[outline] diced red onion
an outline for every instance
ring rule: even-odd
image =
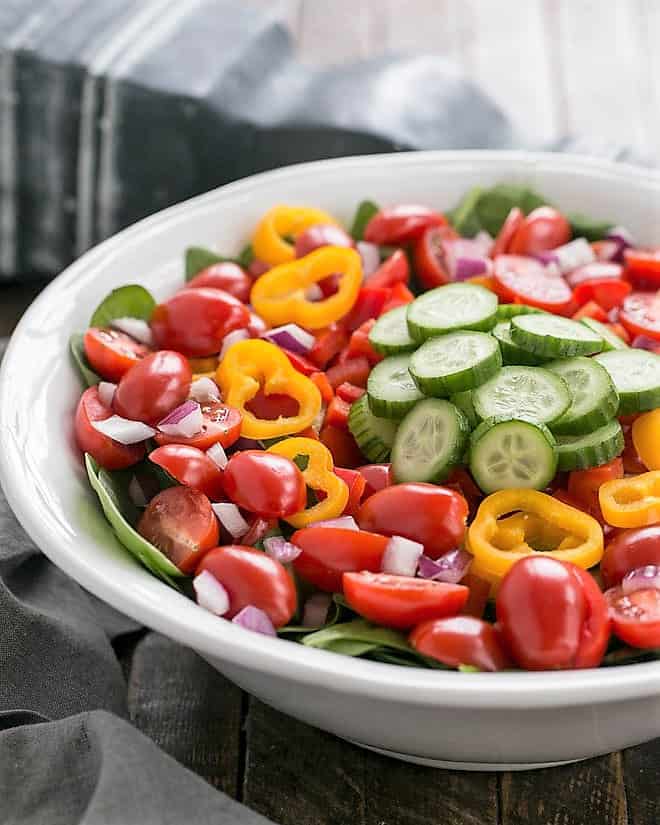
[[[152,437],[156,434],[156,430],[140,421],[134,421],[115,415],[103,420],[90,422],[95,429],[103,434],[120,443],[125,445],[129,445],[138,443]]]
[[[623,250],[622,244],[617,240],[611,239],[607,239],[600,242],[595,253],[597,261],[604,262],[609,262],[613,261],[622,262],[623,258],[622,250]]]
[[[228,462],[228,459],[224,449],[220,443],[218,441],[206,450],[206,454],[216,465],[219,469],[224,470]]]
[[[631,344],[632,347],[646,350],[653,352],[658,352],[660,349],[660,341],[644,335],[638,335],[633,340]]]
[[[295,324],[291,323],[271,329],[261,335],[262,338],[271,341],[279,346],[301,355],[307,354],[314,345],[316,340],[311,334]]]
[[[483,252],[483,244],[473,239],[466,239],[445,240],[441,244],[448,275],[452,281],[463,280],[490,271],[491,262]]]
[[[233,617],[232,622],[246,629],[266,635],[271,636],[276,636],[277,634],[270,618],[264,611],[252,605],[248,605]]]
[[[474,243],[479,245],[481,251],[481,255],[486,256],[490,256],[494,242],[493,238],[486,230],[480,230],[473,239]]]
[[[128,317],[115,318],[110,322],[110,326],[115,329],[125,333],[134,339],[148,346],[152,346],[154,342],[150,326],[145,320]]]
[[[226,502],[220,503],[212,503],[212,509],[223,526],[230,534],[235,539],[240,538],[248,532],[249,526],[241,514],[239,509],[235,504]]]
[[[201,404],[217,401],[221,399],[220,391],[216,383],[211,379],[207,377],[201,377],[192,382],[190,389],[190,396],[196,401]]]
[[[271,536],[263,540],[264,549],[270,557],[284,564],[294,561],[302,552],[300,548],[289,542],[283,536]]]
[[[249,530],[245,535],[241,537],[242,543],[249,546],[254,546],[266,536],[268,532],[272,531],[277,525],[277,521],[263,518],[256,515],[251,522]]]
[[[596,257],[591,246],[585,238],[579,237],[568,243],[550,250],[538,253],[535,257],[543,263],[547,265],[553,263],[557,264],[562,274],[569,272],[581,266],[594,262]]]
[[[116,384],[109,382],[101,381],[97,386],[99,397],[104,406],[111,408],[113,401],[115,392],[117,388]]]
[[[400,536],[392,536],[387,544],[382,558],[381,567],[382,572],[397,575],[414,577],[417,570],[418,562],[424,551],[424,545]]]
[[[612,260],[623,262],[624,250],[637,244],[629,230],[622,226],[615,226],[608,231],[606,235],[606,239],[616,242],[618,248]]]
[[[455,584],[461,581],[468,571],[472,561],[472,556],[467,551],[460,549],[455,549],[448,552],[436,560],[429,558],[423,554],[419,560],[418,573],[420,577]]]
[[[229,348],[239,341],[245,340],[250,337],[249,332],[245,329],[238,329],[229,333],[224,337],[219,355],[220,360],[223,358]]]
[[[157,425],[159,430],[167,435],[179,437],[192,437],[201,431],[203,424],[203,416],[199,402],[189,399],[173,410],[163,419]]]
[[[342,516],[335,518],[316,522],[309,526],[327,528],[337,528],[358,531],[359,528],[355,520],[352,516]]]
[[[147,505],[148,500],[142,487],[137,477],[138,476],[133,476],[128,486],[128,494],[133,504],[134,504],[138,507],[143,507]]]
[[[363,241],[358,241],[356,246],[361,258],[364,279],[366,280],[378,270],[381,264],[379,247],[375,244]]]
[[[204,570],[193,579],[193,588],[195,592],[197,602],[201,607],[218,616],[223,616],[228,612],[230,605],[228,593],[224,587],[208,570]]]
[[[628,572],[624,577],[621,583],[622,589],[624,594],[629,594],[636,591],[646,589],[660,589],[660,566],[656,565],[647,565]]]
[[[318,283],[313,283],[305,290],[305,297],[307,301],[313,302],[322,300],[325,297],[322,290]]]
[[[302,625],[305,627],[320,627],[326,623],[328,611],[332,602],[331,594],[325,593],[315,593],[307,599],[303,608]]]
[[[254,279],[259,277],[270,269],[270,265],[263,261],[255,258],[248,267],[248,272]]]
[[[455,260],[454,269],[453,280],[458,282],[466,280],[470,278],[485,274],[489,271],[491,261],[485,257],[475,258],[470,258],[460,257]]]

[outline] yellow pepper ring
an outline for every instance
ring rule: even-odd
[[[533,553],[539,553],[564,561],[568,561],[587,569],[599,563],[603,553],[603,535],[601,527],[594,518],[541,492],[525,489],[510,489],[493,493],[483,501],[468,531],[467,548],[474,556],[471,572],[487,580],[496,587],[516,561]],[[537,550],[527,542],[532,535],[542,544],[560,543],[552,550]],[[508,513],[514,513],[510,518],[502,518]]]
[[[295,259],[295,251],[293,245],[285,240],[283,236],[295,236],[306,229],[317,224],[339,225],[332,216],[320,209],[305,207],[280,205],[274,207],[265,214],[257,226],[252,239],[253,250],[256,258],[272,266],[278,265]]]
[[[342,247],[324,246],[301,258],[275,267],[259,277],[252,287],[251,302],[256,312],[268,323],[274,326],[289,323],[295,323],[311,330],[321,329],[340,319],[349,312],[356,300],[362,283],[362,268],[359,253],[354,249]],[[306,288],[333,274],[339,274],[339,287],[333,295],[318,301],[309,301],[306,297]]]
[[[299,455],[308,456],[308,465],[302,473],[307,485],[315,490],[320,490],[326,492],[326,498],[314,505],[285,519],[290,524],[296,528],[301,528],[318,521],[335,518],[341,514],[345,508],[349,497],[349,490],[347,484],[333,472],[333,458],[329,450],[319,441],[303,437],[296,437],[277,442],[267,451],[292,459]]]
[[[275,345],[263,340],[251,339],[237,342],[228,349],[216,371],[216,381],[220,386],[225,403],[238,409],[242,414],[241,436],[258,439],[271,438],[298,432],[311,425],[321,409],[321,396],[316,384],[293,368],[287,356]],[[262,390],[266,395],[277,394],[288,395],[299,403],[298,415],[290,417],[281,416],[273,420],[258,418],[244,406]]]
[[[639,416],[632,424],[632,442],[639,457],[648,470],[660,470],[660,409],[656,409]]]
[[[652,471],[632,477],[612,480],[603,484],[599,489],[599,501],[603,515],[608,524],[616,527],[629,528],[646,526],[660,522],[660,471]]]

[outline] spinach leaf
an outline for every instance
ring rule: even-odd
[[[364,200],[358,206],[351,226],[350,233],[354,240],[363,240],[364,236],[364,231],[371,218],[381,210],[375,202],[368,200]]]
[[[252,244],[248,243],[241,251],[237,257],[236,260],[237,263],[244,268],[248,268],[253,261],[255,260],[255,256]]]
[[[378,643],[347,639],[337,639],[336,641],[327,643],[323,649],[332,652],[343,655],[352,656],[361,656],[375,651],[379,649]]]
[[[614,225],[612,222],[593,219],[581,213],[568,213],[566,216],[570,223],[572,232],[574,238],[583,237],[590,241],[595,241],[603,239]]]
[[[149,320],[156,305],[154,298],[144,287],[137,285],[127,285],[115,289],[102,301],[93,314],[89,326],[102,327],[107,326],[116,318],[128,317]]]
[[[232,261],[235,259],[225,256],[221,256],[214,252],[205,248],[199,247],[188,247],[185,252],[185,279],[187,282],[204,269],[216,263]]]
[[[90,483],[98,497],[106,517],[120,543],[148,569],[172,587],[180,589],[173,579],[183,575],[175,565],[171,563],[161,551],[141,536],[132,525],[137,520],[138,512],[119,483],[119,476],[110,473],[100,467],[89,454],[85,454],[85,464]]]
[[[446,213],[446,215],[458,233],[467,237],[472,237],[478,233],[482,227],[480,221],[477,211],[477,205],[484,191],[482,187],[473,187],[464,196],[457,206],[452,210]]]
[[[608,667],[647,662],[660,659],[660,648],[650,649],[639,649],[622,646],[608,651],[601,662],[601,667]]]
[[[368,643],[406,652],[414,652],[403,634],[391,629],[373,625],[362,619],[357,619],[353,621],[334,625],[306,635],[301,641],[304,645],[325,649],[339,641],[350,641]]]
[[[88,387],[93,386],[99,383],[101,379],[89,366],[84,350],[83,341],[83,335],[79,333],[73,333],[69,340],[69,347],[74,362],[84,382]]]
[[[432,669],[453,670],[439,661],[423,656],[412,649],[408,654],[379,646],[366,653],[366,658],[383,663],[409,667],[417,667],[424,666]]]
[[[516,184],[499,183],[488,189],[475,187],[468,191],[457,206],[446,214],[452,224],[461,235],[472,237],[482,230],[489,232],[492,236],[496,236],[510,211],[514,207],[519,207],[526,215],[538,206],[549,205],[549,201],[542,195],[529,187]]]

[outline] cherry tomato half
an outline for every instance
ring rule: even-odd
[[[660,341],[660,296],[653,292],[634,292],[625,299],[619,317],[620,322],[632,336],[644,335]]]
[[[252,280],[242,267],[232,261],[224,261],[212,265],[204,269],[186,284],[185,289],[208,287],[225,291],[244,303],[248,303],[249,299]]]
[[[214,462],[203,452],[195,447],[182,444],[169,444],[155,449],[149,455],[149,460],[161,467],[171,476],[181,484],[201,491],[213,501],[223,501],[224,495],[222,472]]]
[[[343,588],[346,599],[351,608],[368,620],[378,624],[399,629],[407,629],[425,621],[447,617],[459,613],[467,599],[469,590],[464,586],[437,582],[432,580],[363,571],[354,573],[343,573]]]
[[[202,404],[201,409],[203,416],[203,422],[201,430],[198,434],[190,437],[169,435],[162,433],[156,433],[155,440],[159,445],[174,444],[184,444],[205,451],[217,442],[224,447],[229,447],[240,437],[240,433],[242,417],[240,412],[236,409],[218,401]]]
[[[208,498],[201,492],[185,486],[175,486],[164,490],[151,499],[140,519],[137,528],[139,533],[162,551],[164,555],[184,573],[191,573],[205,552],[211,549],[217,543],[219,535],[219,525]]]
[[[415,240],[421,236],[428,227],[446,225],[447,221],[443,215],[423,206],[406,204],[380,210],[368,223],[364,232],[364,240],[376,244],[396,245]]]
[[[189,357],[201,357],[217,353],[221,348],[223,339],[230,331],[247,327],[250,321],[250,313],[246,306],[239,300],[225,291],[208,287],[201,287],[192,289],[183,289],[165,302],[154,309],[151,321],[151,328],[158,347],[176,350]]]
[[[245,450],[235,454],[230,458],[223,475],[224,487],[229,498],[240,507],[266,518],[277,518],[289,516],[305,508],[307,495],[305,481],[301,472],[294,462],[282,456],[258,450]]]
[[[609,613],[612,623],[613,632],[621,640],[632,647],[641,648],[655,648],[660,646],[660,590],[653,588],[638,590],[625,595],[619,586],[605,592],[605,598],[609,606]]]
[[[510,243],[508,251],[515,255],[534,255],[560,246],[568,242],[571,237],[571,230],[569,222],[558,210],[548,206],[542,206],[533,210],[525,218],[516,231]]]
[[[92,369],[105,379],[117,383],[121,378],[132,366],[151,352],[150,348],[136,341],[125,333],[111,329],[91,327],[86,331],[83,343],[86,357]]]
[[[369,497],[362,505],[358,514],[358,521],[361,528],[389,536],[399,535],[423,544],[427,555],[435,559],[444,553],[459,546],[464,538],[468,506],[464,497],[454,490],[428,483],[406,483],[387,487]]]
[[[493,259],[499,255],[504,254],[508,252],[513,238],[525,220],[525,216],[521,209],[517,207],[513,207],[507,216],[494,242],[490,255]]]
[[[147,356],[132,367],[121,379],[114,396],[113,407],[117,414],[129,419],[142,421],[148,424],[156,424],[170,412],[186,400],[189,393],[192,377],[191,369],[187,360],[178,352],[163,350]]]
[[[587,280],[580,282],[573,291],[573,299],[577,305],[583,305],[590,301],[594,301],[606,311],[610,310],[621,305],[630,292],[632,288],[629,282],[618,279],[605,278],[601,279]]]
[[[613,262],[594,261],[578,267],[565,275],[567,283],[573,288],[586,281],[591,281],[620,280],[623,275],[623,268],[620,264]]]
[[[450,279],[447,268],[443,246],[443,241],[456,239],[460,237],[450,225],[443,226],[432,226],[425,230],[423,234],[413,245],[413,254],[415,274],[421,286],[427,290],[448,283]]]
[[[105,406],[100,399],[97,386],[89,387],[82,395],[76,410],[74,427],[76,443],[81,451],[90,454],[98,464],[108,470],[117,470],[126,468],[141,461],[145,453],[145,449],[142,443],[127,445],[120,444],[97,430],[92,426],[91,422],[105,420],[113,414],[111,409]]]
[[[599,502],[598,493],[601,485],[608,481],[623,478],[624,473],[623,462],[620,456],[603,465],[585,470],[578,470],[570,472],[568,478],[567,490],[570,497],[574,498],[579,507],[599,520],[603,521]]]
[[[366,480],[366,485],[364,493],[364,498],[368,498],[376,492],[389,486],[393,483],[391,471],[391,464],[370,464],[361,466],[357,468]]]
[[[338,226],[329,224],[318,224],[312,226],[301,232],[296,236],[294,248],[296,258],[300,258],[323,246],[354,247],[355,245],[353,239],[345,230]]]
[[[407,284],[410,273],[408,259],[404,251],[398,248],[394,253],[383,262],[380,266],[367,280],[367,286],[374,288],[390,288],[400,283]]]
[[[603,658],[609,636],[609,623],[607,605],[594,579],[587,573],[574,565],[545,556],[531,554],[513,565],[501,583],[496,602],[497,620],[501,627],[505,645],[518,665],[529,670],[565,669],[597,666]]]
[[[548,274],[541,263],[530,258],[509,254],[498,256],[494,261],[494,282],[498,293],[505,301],[523,303],[557,314],[566,314],[573,307],[572,292],[563,278]]]
[[[258,608],[267,614],[276,628],[288,624],[296,609],[297,598],[295,587],[290,576],[282,564],[261,551],[248,546],[236,545],[218,546],[209,551],[203,558],[196,571],[197,576],[204,571],[209,571],[223,586],[228,594],[230,607],[226,617],[230,619],[246,606],[251,605]]]
[[[415,627],[409,639],[413,647],[423,655],[436,659],[449,666],[470,665],[480,670],[493,672],[511,667],[511,663],[501,644],[498,632],[494,625],[472,616],[463,615],[423,622]]]
[[[319,434],[319,439],[330,451],[333,457],[333,462],[335,466],[340,466],[348,468],[355,468],[363,463],[364,458],[351,433],[346,430],[330,425],[324,425]]]
[[[611,588],[619,584],[625,575],[632,570],[649,565],[660,565],[660,525],[653,525],[647,527],[623,530],[619,531],[610,542],[606,545],[600,569],[604,587]]]
[[[383,554],[388,541],[386,537],[374,533],[331,527],[311,527],[298,530],[289,540],[303,551],[294,561],[293,566],[300,576],[322,590],[329,592],[340,592],[342,588],[342,573],[364,570],[376,572],[380,570]]]
[[[647,250],[637,249],[626,249],[624,252],[624,259],[626,266],[626,277],[636,286],[643,289],[656,289],[660,288],[660,248],[656,248]]]

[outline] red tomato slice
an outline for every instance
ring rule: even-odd
[[[638,648],[655,648],[660,646],[660,589],[650,589],[638,590],[625,596],[619,586],[608,590],[605,594],[614,633],[617,637],[630,646]]]
[[[543,206],[535,209],[526,216],[510,242],[508,251],[515,255],[534,255],[544,251],[551,250],[568,242],[571,237],[571,230],[569,222],[558,210],[548,206]]]
[[[500,255],[494,262],[494,281],[497,292],[505,301],[523,303],[558,314],[566,314],[573,307],[572,292],[563,278],[555,275],[549,275],[541,263],[533,259],[517,255]]]
[[[499,635],[495,626],[472,616],[464,615],[427,621],[415,627],[410,636],[410,643],[420,653],[455,668],[461,665],[470,665],[480,670],[493,672],[513,667],[502,646]]]
[[[619,319],[621,323],[632,336],[643,335],[660,340],[660,296],[654,292],[636,292],[631,294],[624,300]]]
[[[87,389],[80,398],[76,411],[74,428],[76,442],[80,450],[90,454],[98,464],[108,470],[115,470],[124,469],[141,461],[145,453],[145,449],[142,443],[131,445],[124,445],[111,439],[94,428],[91,422],[105,420],[113,414],[111,409],[105,406],[100,399],[97,386],[93,386]]]
[[[491,588],[491,583],[470,572],[462,579],[462,584],[469,588],[469,594],[468,599],[463,608],[462,613],[479,619],[483,617],[489,599]]]
[[[355,468],[363,463],[364,458],[351,433],[345,430],[329,425],[324,425],[319,434],[320,441],[329,449],[332,454],[334,465],[351,468]]]
[[[356,516],[366,487],[366,481],[363,475],[357,470],[335,467],[333,472],[347,484],[349,491],[349,498],[343,513],[349,515]]]
[[[228,497],[241,508],[267,518],[276,518],[285,517],[301,511],[306,507],[307,493],[305,481],[301,472],[294,462],[283,456],[258,450],[245,450],[234,454],[229,460],[223,474],[223,484]]]
[[[413,245],[413,253],[415,273],[418,281],[426,290],[448,283],[450,279],[446,266],[443,241],[456,239],[460,237],[450,225],[439,227],[429,227]]]
[[[149,460],[163,468],[166,472],[180,483],[200,491],[213,501],[220,501],[224,500],[223,473],[213,461],[202,451],[194,447],[182,444],[169,444],[155,449],[149,455]]]
[[[390,257],[386,259],[376,271],[367,279],[366,284],[368,287],[379,288],[390,288],[399,283],[407,283],[409,278],[410,271],[409,270],[408,258],[403,250],[397,249]]]
[[[646,527],[619,531],[606,545],[600,568],[604,587],[609,588],[619,585],[624,576],[630,571],[649,565],[655,565],[660,566],[660,524]]]
[[[636,286],[643,289],[656,289],[660,288],[660,247],[646,250],[638,249],[626,249],[624,252],[624,259],[626,266],[626,277]]]
[[[567,283],[573,288],[577,287],[581,282],[596,280],[601,281],[609,279],[612,280],[618,280],[622,278],[623,274],[623,268],[620,263],[595,261],[578,267],[565,275]]]
[[[607,278],[584,281],[580,282],[573,292],[573,299],[577,305],[583,305],[590,301],[594,301],[606,311],[610,310],[621,305],[632,289],[631,285],[628,281]]]
[[[163,552],[172,563],[185,573],[191,573],[202,556],[217,543],[219,535],[219,526],[208,499],[202,492],[184,486],[175,486],[162,491],[150,501],[139,521],[137,528],[139,533]]]
[[[228,293],[244,303],[248,303],[252,281],[249,275],[236,263],[229,261],[214,264],[204,269],[188,282],[184,288],[192,288],[209,287],[222,290]]]
[[[429,226],[444,226],[447,222],[444,216],[424,206],[407,204],[381,210],[368,222],[364,232],[364,241],[379,244],[395,245],[409,242],[420,237]]]
[[[524,221],[525,217],[521,209],[517,207],[513,207],[507,216],[494,242],[490,255],[493,259],[498,256],[507,253],[513,238]]]
[[[607,603],[598,585],[591,574],[576,565],[570,565],[574,576],[579,582],[581,587],[586,609],[574,664],[574,668],[583,668],[598,667],[603,659],[610,637],[611,625]]]
[[[376,572],[380,570],[383,554],[388,541],[386,537],[369,532],[330,527],[312,527],[299,530],[289,540],[303,551],[293,562],[296,572],[319,589],[329,592],[340,592],[342,588],[342,574],[346,572],[364,570]]]
[[[202,429],[197,435],[189,437],[167,435],[163,433],[156,433],[155,440],[160,446],[176,443],[184,444],[205,451],[210,448],[213,444],[218,443],[224,447],[229,447],[240,437],[240,433],[242,417],[239,411],[220,402],[211,402],[201,406],[203,417]]]
[[[466,587],[431,580],[362,571],[354,573],[344,573],[343,578],[344,595],[351,608],[365,618],[377,624],[400,629],[408,629],[422,622],[454,615],[460,612],[468,597],[469,592]]]
[[[571,316],[572,320],[580,320],[583,318],[591,318],[605,324],[608,320],[608,315],[603,308],[599,304],[592,300],[590,300],[582,306]]]
[[[125,333],[110,329],[90,327],[86,332],[83,341],[86,358],[93,370],[106,380],[116,382],[135,364],[151,352],[150,348],[136,341]]]

